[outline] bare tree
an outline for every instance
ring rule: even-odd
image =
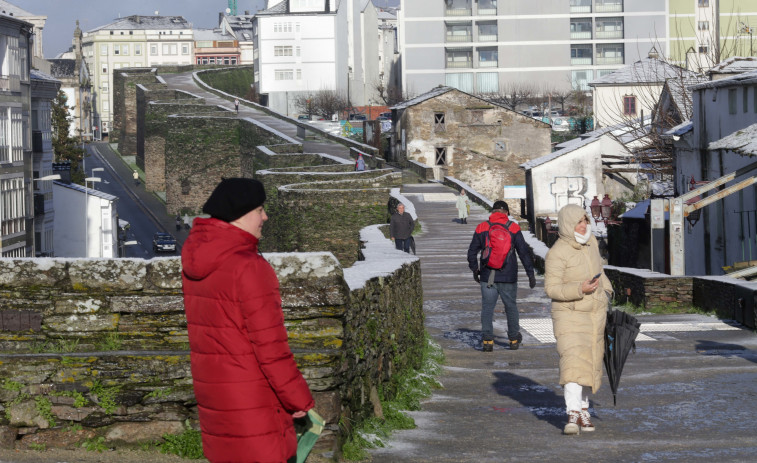
[[[516,112],[518,106],[529,103],[531,99],[537,92],[536,88],[531,84],[523,82],[509,82],[500,86],[500,92],[495,94],[485,94],[480,97],[502,105]]]
[[[340,93],[335,90],[327,90],[320,90],[313,95],[313,107],[315,112],[326,119],[330,119],[333,115],[348,109],[349,104],[346,95]]]
[[[393,106],[407,99],[402,93],[402,88],[392,84],[386,85],[380,81],[374,82],[374,89],[379,98],[383,101],[386,106]]]

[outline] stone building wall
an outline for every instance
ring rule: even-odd
[[[525,175],[519,165],[529,160],[548,154],[551,150],[550,129],[548,125],[465,93],[453,90],[408,107],[402,113],[399,129],[405,131],[407,143],[406,158],[430,166],[436,166],[436,148],[446,147],[446,174],[465,182],[487,198],[502,199],[504,185],[525,185]],[[443,127],[435,123],[435,114],[445,114]],[[517,210],[510,210],[519,214],[520,205],[516,203]]]
[[[197,412],[193,395],[183,303],[180,258],[158,258],[150,260],[0,259],[0,412],[0,447],[29,448],[30,444],[44,443],[49,447],[79,447],[82,441],[103,435],[108,443],[152,442],[167,433],[180,433],[187,418],[196,428]],[[333,451],[341,439],[340,418],[350,422],[373,415],[374,408],[367,405],[391,378],[393,373],[418,364],[423,338],[422,294],[419,262],[399,264],[391,276],[369,279],[362,288],[351,292],[344,279],[342,268],[331,253],[265,254],[279,277],[283,308],[291,350],[316,399],[316,407],[329,424],[317,447]],[[71,423],[83,426],[79,432],[66,432]]]

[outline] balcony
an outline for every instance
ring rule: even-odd
[[[592,0],[570,0],[570,13],[591,13],[592,9]]]
[[[571,58],[571,65],[592,65],[592,58],[590,57],[578,57],[574,58]]]
[[[479,64],[479,68],[494,68],[498,67],[498,61],[496,60],[487,60],[481,61],[480,59]]]
[[[622,0],[608,1],[600,1],[598,0],[595,5],[595,12],[599,13],[622,12],[623,10],[623,4]]]
[[[446,16],[471,16],[472,14],[472,10],[470,7],[466,8],[460,8],[450,7],[452,8],[447,8],[445,11]]]
[[[471,68],[472,66],[472,61],[468,60],[469,61],[447,61],[446,64],[446,68]]]
[[[497,0],[479,0],[478,3],[477,14],[481,16],[490,15],[497,15]]]
[[[472,40],[472,34],[468,33],[469,34],[447,34],[446,37],[446,42],[471,42]]]
[[[570,38],[573,39],[584,40],[584,39],[588,40],[592,39],[592,34],[591,30],[587,31],[571,31]]]
[[[9,76],[3,75],[4,76],[0,76],[0,91],[10,91],[10,81]]]
[[[595,36],[596,39],[623,39],[623,30],[621,29],[619,30],[600,30],[596,31]]]
[[[624,60],[623,56],[609,57],[603,57],[597,56],[595,65],[620,65],[624,64]]]

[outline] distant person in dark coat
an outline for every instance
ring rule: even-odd
[[[396,213],[393,214],[390,221],[390,236],[395,245],[396,249],[409,253],[411,242],[410,238],[415,225],[411,215],[405,211],[405,206],[401,202],[397,206]]]

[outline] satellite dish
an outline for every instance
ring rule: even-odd
[[[226,8],[225,13],[226,11],[227,16],[228,15],[231,13],[231,9],[230,8]]]

